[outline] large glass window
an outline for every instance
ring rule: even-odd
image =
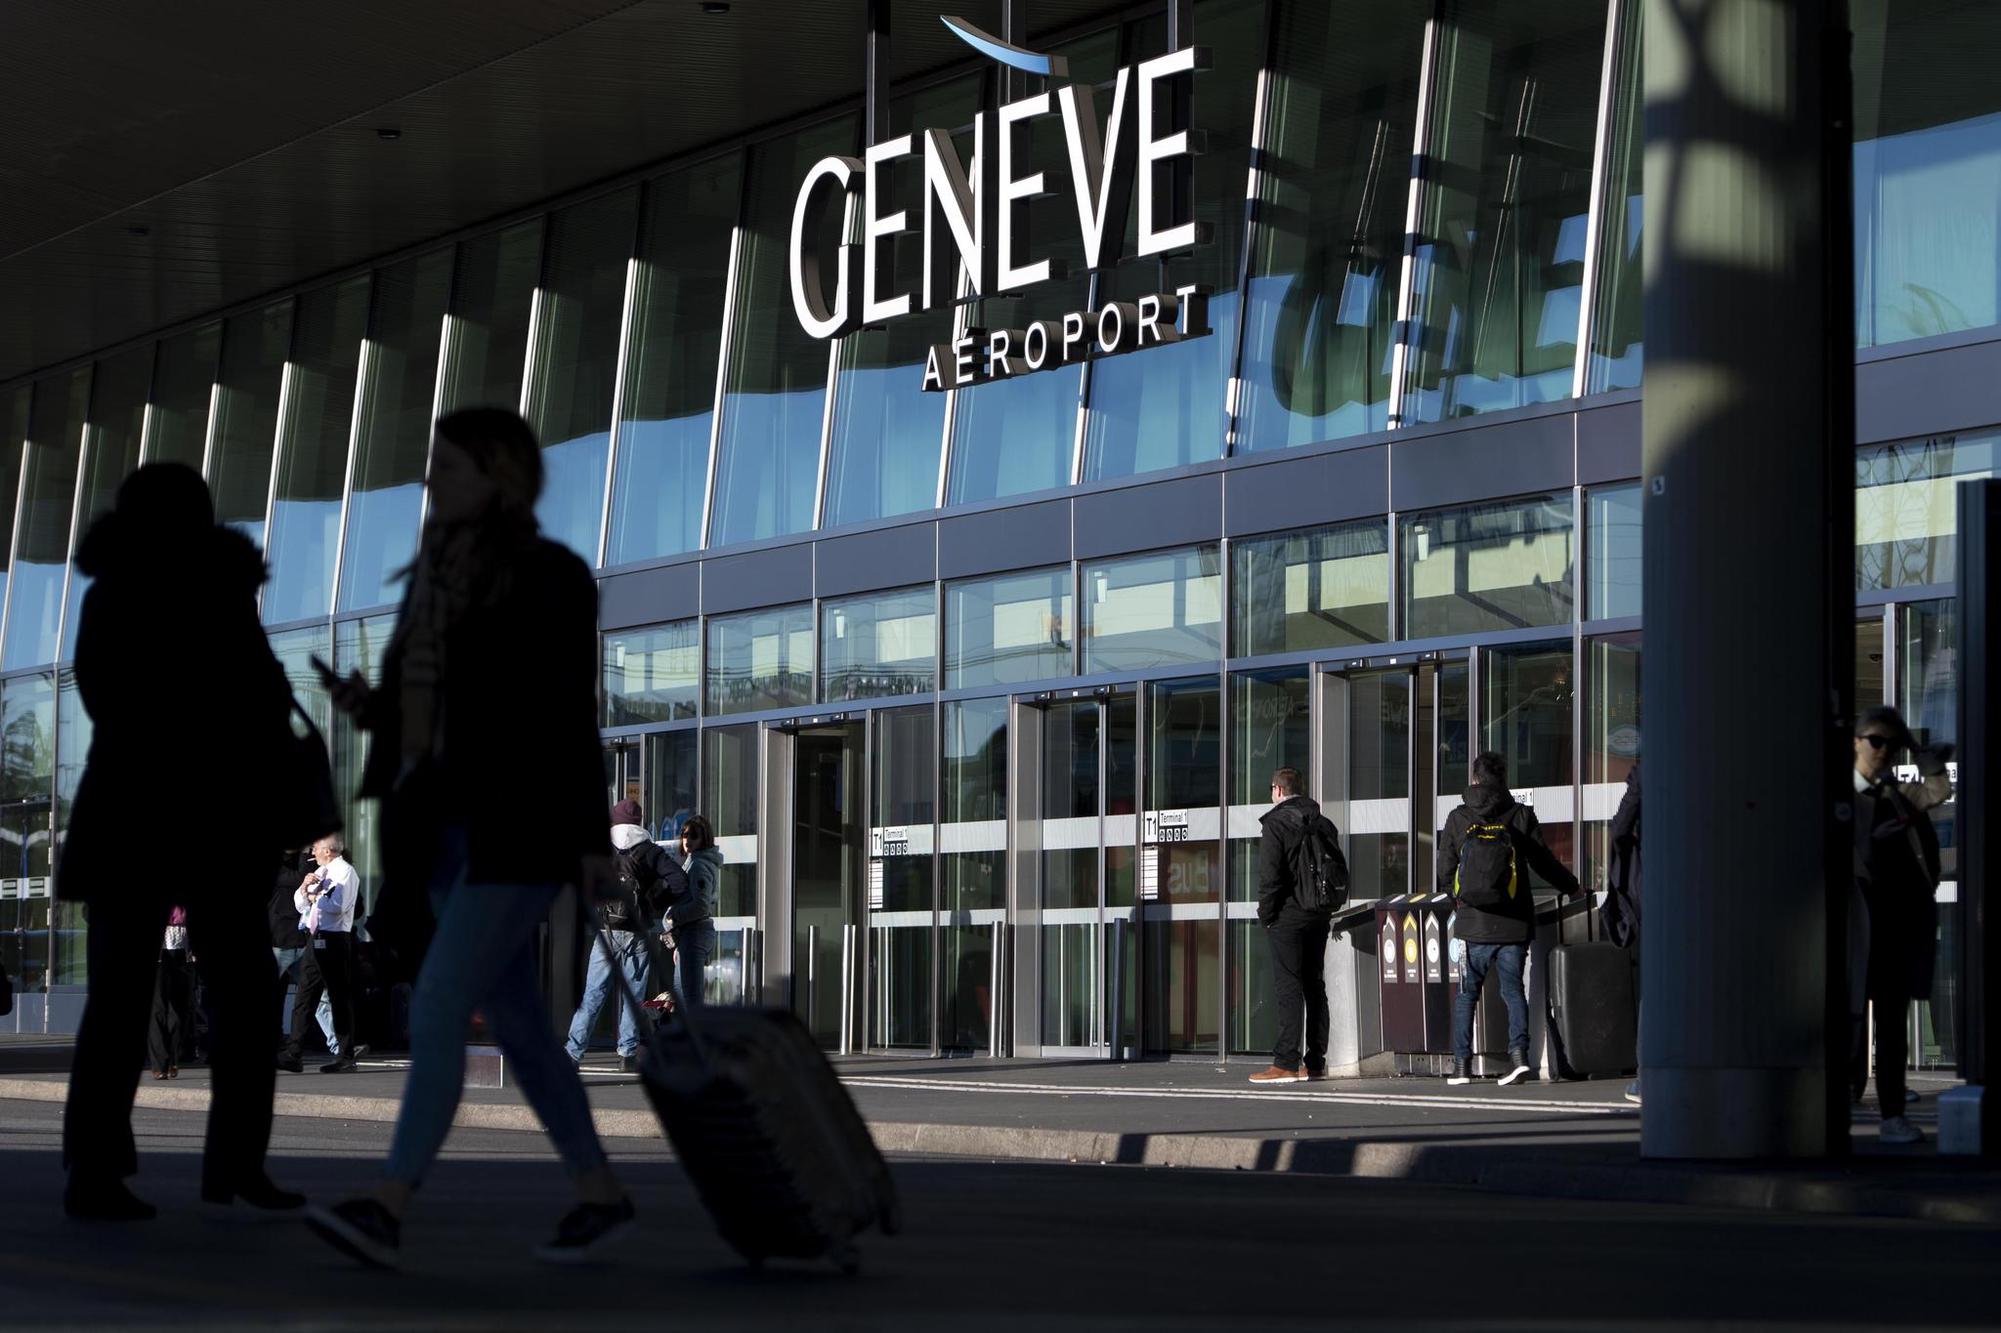
[[[1480,675],[1485,748],[1500,753],[1507,761],[1509,786],[1517,791],[1528,790],[1528,803],[1536,809],[1547,843],[1566,863],[1571,861],[1574,808],[1575,757],[1574,654],[1569,641],[1500,647],[1484,654]]]
[[[620,329],[628,268],[636,237],[638,191],[635,187],[561,210],[551,217],[527,417],[542,441],[545,481],[537,511],[544,533],[597,563]]]
[[[1582,863],[1575,867],[1588,888],[1602,888],[1611,860],[1608,823],[1616,811],[1629,772],[1639,760],[1641,738],[1640,723],[1641,649],[1639,635],[1621,635],[1587,641],[1585,648],[1585,771],[1581,814],[1583,841]]]
[[[540,217],[465,241],[458,248],[447,361],[439,395],[442,412],[473,406],[519,407],[534,288],[539,274],[543,221]]]
[[[1425,186],[1415,247],[1410,391],[1403,409],[1407,421],[1440,421],[1571,396],[1575,369],[1598,97],[1604,60],[1604,0],[1446,0],[1443,9]]]
[[[603,637],[603,685],[606,726],[616,727],[681,720],[696,717],[700,672],[699,623],[691,619],[658,626],[607,633]]]
[[[760,757],[760,729],[755,725],[704,728],[702,732],[702,811],[711,818],[725,862],[722,873],[720,914],[725,917],[751,917],[757,912]]]
[[[1871,346],[2001,324],[2001,105],[2001,88],[1987,73],[2001,52],[2001,8],[1975,0],[1857,0],[1852,8],[1855,121],[1855,254],[1858,345]]]
[[[85,420],[82,459],[83,476],[76,520],[71,538],[71,555],[93,521],[112,508],[119,484],[138,466],[149,381],[152,373],[153,349],[150,344],[99,362],[93,374],[89,411]],[[66,661],[73,656],[79,608],[90,579],[71,564],[68,575],[60,659]]]
[[[1642,604],[1642,487],[1638,483],[1595,489],[1587,495],[1587,578],[1585,618],[1594,619],[1640,616]]]
[[[1279,11],[1259,188],[1259,226],[1253,231],[1237,446],[1243,452],[1292,446],[1387,428],[1391,339],[1399,286],[1427,5],[1379,5],[1370,0],[1325,0],[1321,3],[1286,3]]]
[[[935,908],[934,848],[939,750],[934,731],[934,710],[928,705],[875,711],[871,724],[870,879],[870,1045],[925,1048],[931,1044],[933,997],[936,993],[933,971]],[[901,841],[891,841],[895,830],[904,835]]]
[[[1003,938],[1007,880],[1008,700],[1003,697],[946,703],[942,707],[942,823],[939,833],[943,877],[942,966],[944,993],[938,1040],[945,1048],[977,1051],[989,1049],[995,1018],[995,959],[1005,957]]]
[[[1232,545],[1232,655],[1250,656],[1383,642],[1389,635],[1389,562],[1387,521],[1377,519],[1270,537],[1241,540]]]
[[[440,249],[378,272],[369,330],[346,535],[343,543],[338,610],[365,608],[396,602],[401,595],[396,575],[414,557],[421,520],[424,482],[432,427],[440,333],[450,289],[453,258],[451,249]]]
[[[1880,591],[1953,582],[1956,577],[1956,486],[1961,481],[1994,476],[1999,431],[1961,433],[1861,448],[1856,454],[1856,590]]]
[[[1193,25],[1211,54],[1211,69],[1189,77],[1190,123],[1202,129],[1206,146],[1193,165],[1192,216],[1213,229],[1213,242],[1181,257],[1137,259],[1111,270],[1100,287],[1097,305],[1198,285],[1210,291],[1209,318],[1214,334],[1095,363],[1090,373],[1085,476],[1094,479],[1122,476],[1220,457],[1227,432],[1225,389],[1235,358],[1245,197],[1260,70],[1265,60],[1264,0],[1200,0],[1193,8]],[[1142,45],[1128,55],[1140,59],[1164,51],[1165,25],[1157,20],[1137,26]],[[1174,192],[1161,191],[1157,206],[1168,204]]]
[[[842,340],[823,526],[832,527],[932,508],[935,504],[946,395],[920,391],[928,348],[952,339],[955,307],[946,302],[929,311],[914,312],[922,296],[922,247],[913,236],[884,243],[883,291],[911,293],[914,313],[880,327],[860,330]],[[891,136],[937,128],[958,131],[970,126],[977,104],[980,79],[966,77],[891,102]],[[883,214],[904,210],[914,228],[924,217],[922,138],[916,153],[884,165],[878,184],[887,197],[877,208]]]
[[[1642,16],[1646,4],[1630,0],[1620,6],[1621,19],[1609,127],[1605,132],[1608,140],[1594,308],[1585,390],[1588,394],[1641,386],[1644,338],[1642,257],[1644,125],[1643,116]]]
[[[94,733],[94,725],[83,704],[73,667],[64,667],[57,672],[54,782],[53,847],[49,860],[52,868],[60,864],[61,850]],[[50,978],[53,985],[84,985],[88,979],[86,942],[87,922],[83,904],[73,901],[55,901],[51,893],[51,955]],[[5,907],[0,905],[0,921],[4,921]]]
[[[373,903],[381,882],[380,801],[360,799],[357,793],[366,751],[366,740],[346,713],[335,713],[329,733],[336,789],[345,816],[348,857],[364,877],[365,906]],[[338,622],[334,628],[334,667],[342,674],[359,670],[371,685],[380,684],[384,656],[396,623],[395,612]]]
[[[214,396],[213,448],[208,477],[219,520],[243,531],[261,546],[264,542],[282,378],[292,336],[293,304],[289,299],[229,319],[224,326],[219,376]]]
[[[370,280],[366,275],[306,294],[299,299],[280,426],[279,459],[268,550],[272,574],[262,596],[263,617],[268,622],[285,622],[329,612],[349,443],[356,400],[356,376],[368,312]]]
[[[1401,523],[1405,616],[1404,638],[1413,639],[1564,624],[1573,619],[1574,537],[1569,496],[1541,496],[1404,516]]]
[[[29,423],[26,473],[12,570],[4,648],[0,650],[0,668],[12,669],[52,662],[57,659],[65,573],[69,554],[82,433],[91,376],[88,367],[35,383]]]
[[[56,689],[48,672],[8,679],[0,685],[0,960],[21,992],[39,991],[51,980],[50,911],[53,864],[52,797],[56,732]]]
[[[160,343],[151,386],[152,431],[146,445],[146,461],[174,461],[200,470],[204,465],[211,400],[217,375],[222,325],[212,324],[165,339]]]
[[[950,503],[990,500],[1066,486],[1072,481],[1082,369],[1074,367],[1039,372],[975,386],[957,393],[947,497]],[[1051,258],[1068,276],[970,307],[972,326],[1025,329],[1029,323],[1087,309],[1091,290],[1073,197],[1065,187],[1024,203],[1025,235],[1037,239],[1030,249],[1032,259]],[[1109,30],[1054,48],[1068,59],[1073,82],[1097,84],[1096,106],[1099,117],[1108,116],[1119,55],[1118,30]],[[1070,174],[1061,116],[1047,116],[1024,122],[1018,151],[1051,182],[1069,182]],[[970,163],[970,144],[960,146]]]
[[[821,699],[831,701],[928,692],[936,687],[936,627],[934,591],[928,586],[824,602],[822,606],[821,671]]]
[[[626,389],[622,404],[607,562],[613,565],[696,550],[700,545],[729,259],[742,191],[742,156],[730,155],[658,178],[647,185],[644,229],[635,279]]]
[[[1232,906],[1227,930],[1231,955],[1230,1052],[1270,1050],[1276,1029],[1271,952],[1250,908],[1259,892],[1257,862],[1262,829],[1257,820],[1270,808],[1269,785],[1274,770],[1288,766],[1311,775],[1310,669],[1304,666],[1235,674],[1230,678],[1230,775],[1226,888]]]
[[[1216,662],[1221,658],[1221,579],[1219,550],[1209,546],[1090,564],[1084,567],[1084,669],[1086,674]]]
[[[811,605],[800,604],[709,618],[706,672],[706,712],[711,715],[749,712],[802,705],[812,702],[813,616]]]
[[[14,522],[20,486],[22,457],[28,432],[32,387],[24,384],[0,393],[0,597],[4,595],[13,552]]]
[[[856,152],[858,119],[850,115],[756,147],[752,153],[710,544],[718,546],[804,531],[812,527],[830,355],[827,345],[806,335],[793,310],[789,280],[790,230],[796,195],[810,165],[824,156]],[[841,238],[842,208],[822,207],[818,230],[810,242],[820,248],[822,273],[834,273],[834,254]]]
[[[1072,570],[1064,567],[947,583],[945,684],[948,689],[1023,682],[1071,675],[1074,669]]]

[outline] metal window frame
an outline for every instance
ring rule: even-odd
[[[155,415],[154,404],[163,340],[155,340],[149,362],[148,379],[141,419],[138,464],[142,466],[149,462],[155,431]]]
[[[1404,246],[1399,279],[1396,317],[1393,329],[1386,425],[1390,431],[1408,426],[1406,404],[1409,397],[1419,231],[1426,194],[1426,166],[1431,152],[1444,26],[1441,6],[1435,4],[1431,16],[1426,19],[1416,112],[1412,138],[1412,160],[1403,240]]]
[[[711,548],[718,491],[720,449],[723,435],[730,366],[735,353],[735,327],[739,285],[746,279],[743,270],[749,177],[748,159],[740,184],[736,218],[732,226],[725,275],[724,295],[711,419],[708,459],[698,550],[705,551]]]
[[[339,608],[345,573],[345,556],[364,417],[373,388],[379,352],[374,330],[381,269],[370,276],[363,322],[363,333],[358,351],[347,450],[327,605],[328,617]]]
[[[82,519],[82,500],[87,489],[93,448],[92,418],[97,406],[96,396],[100,387],[99,362],[93,362],[85,373],[89,375],[84,394],[85,408],[78,426],[78,455],[62,580],[58,597],[53,664],[60,664],[68,624],[70,587],[76,576],[74,557],[80,535],[78,529]],[[72,369],[64,378],[79,372]]]
[[[1592,351],[1598,319],[1597,294],[1601,264],[1600,252],[1607,209],[1612,141],[1616,131],[1612,123],[1611,109],[1617,86],[1619,66],[1623,57],[1622,22],[1625,7],[1637,0],[1606,0],[1606,29],[1595,128],[1576,347],[1571,398],[1583,398],[1587,392]]]
[[[633,320],[640,284],[643,280],[640,249],[644,239],[648,205],[652,202],[653,187],[650,182],[637,201],[634,213],[634,235],[627,258],[616,351],[608,436],[594,568],[601,569],[607,564],[612,522],[612,504],[624,430],[624,419],[634,336]]]

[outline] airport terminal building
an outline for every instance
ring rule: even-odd
[[[1603,879],[1607,824],[1642,740],[1641,0],[1196,0],[1192,5],[960,4],[522,3],[440,5],[394,30],[103,35],[144,65],[149,40],[262,74],[269,123],[207,105],[208,86],[141,88],[163,120],[99,118],[45,166],[69,182],[0,257],[0,552],[0,957],[22,985],[21,1030],[73,1031],[83,1001],[85,922],[51,897],[51,864],[91,734],[67,668],[82,587],[69,562],[79,534],[141,459],[202,467],[223,513],[269,551],[263,618],[304,699],[328,721],[345,790],[359,766],[306,661],[370,670],[387,639],[420,524],[430,421],[455,406],[517,404],[545,442],[544,527],[599,571],[606,796],[638,795],[662,838],[692,811],[713,817],[728,864],[712,998],[790,1003],[831,1050],[1267,1057],[1270,965],[1255,917],[1255,848],[1272,769],[1297,766],[1345,836],[1357,898],[1427,889],[1435,837],[1481,749],[1501,751],[1557,851],[1592,885]],[[2001,9],[1983,0],[1856,0],[1857,698],[1897,703],[1922,737],[1954,734],[1953,482],[1994,472],[2001,410]],[[1399,960],[1366,928],[1334,944],[1337,1064],[1399,1048],[1380,1004]],[[1913,1058],[1949,1065],[1956,978],[1943,968]],[[156,182],[126,202],[84,189],[82,159]],[[1749,736],[1720,771],[1754,772],[1765,755]],[[349,824],[365,870],[373,831],[365,808]]]

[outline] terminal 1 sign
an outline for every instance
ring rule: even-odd
[[[1209,227],[1190,218],[1166,216],[1173,208],[1161,175],[1201,149],[1197,136],[1167,124],[1160,108],[1209,62],[1204,48],[1188,47],[1118,71],[1102,119],[1096,87],[1073,82],[976,115],[970,168],[959,156],[948,128],[928,128],[868,146],[862,158],[827,156],[810,167],[795,198],[790,234],[790,284],[795,314],[807,334],[823,340],[958,301],[961,274],[971,297],[1001,296],[1064,276],[1058,260],[1029,255],[1022,222],[1027,201],[1066,190],[1072,201],[1086,270],[1099,270],[1126,259],[1168,255],[1209,242]],[[1119,300],[1012,328],[972,329],[927,351],[923,389],[948,390],[1208,335],[1206,289],[1185,287]],[[1067,158],[1068,180],[1029,167],[1025,135],[1032,121],[1060,116]],[[955,19],[945,20],[955,33],[997,59],[1059,79],[1067,72],[1061,58],[1020,51]],[[921,236],[922,280],[917,290],[894,290],[887,255],[898,237]],[[906,158],[922,162],[918,216],[890,206],[886,168]],[[831,274],[813,237],[831,207],[860,222],[831,250]],[[1125,224],[1137,192],[1136,226],[1129,254]]]

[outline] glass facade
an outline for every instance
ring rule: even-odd
[[[617,727],[690,719],[696,715],[701,672],[698,622],[691,619],[665,625],[605,634],[603,641],[603,665],[604,726]]]
[[[213,395],[214,406],[207,475],[219,520],[239,528],[262,546],[270,499],[271,477],[284,371],[293,333],[293,302],[287,299],[227,320],[223,328],[220,365]]]
[[[827,601],[822,604],[821,633],[820,699],[830,702],[930,692],[936,688],[936,607],[934,590],[929,585],[915,589]]]
[[[4,646],[0,646],[0,669],[10,670],[53,661],[57,655],[84,420],[90,388],[90,372],[87,368],[37,382],[34,386],[13,559],[9,579]]]
[[[1221,656],[1222,583],[1219,551],[1212,546],[1084,565],[1083,657],[1085,674],[1125,670],[1136,671],[1180,664],[1211,664]]]
[[[1068,566],[951,583],[945,585],[945,686],[952,689],[1056,678],[1071,674],[1074,664],[1073,572]]]
[[[329,612],[347,466],[350,426],[354,418],[356,378],[369,301],[370,279],[365,276],[302,295],[296,308],[292,355],[286,366],[267,554],[272,573],[263,593],[263,616],[268,623],[293,621]]]
[[[1383,521],[1367,521],[1271,537],[1242,540],[1233,544],[1231,655],[1241,657],[1380,642],[1389,639],[1389,531]]]
[[[1874,592],[1952,582],[1957,551],[1955,486],[1962,481],[1993,476],[2001,432],[1985,431],[1943,435],[1862,448],[1856,455],[1857,592]]]
[[[1638,484],[1593,489],[1587,494],[1586,565],[1587,572],[1585,618],[1595,620],[1641,615],[1642,567],[1642,493]]]
[[[705,712],[712,714],[751,712],[811,703],[813,679],[813,613],[810,605],[796,605],[708,619]]]
[[[1569,623],[1573,615],[1575,546],[1571,501],[1567,495],[1535,497],[1411,515],[1402,518],[1405,637],[1415,639]]]
[[[150,396],[151,424],[146,446],[146,461],[173,461],[201,471],[205,463],[212,396],[217,381],[222,325],[212,324],[160,341],[154,365]]]

